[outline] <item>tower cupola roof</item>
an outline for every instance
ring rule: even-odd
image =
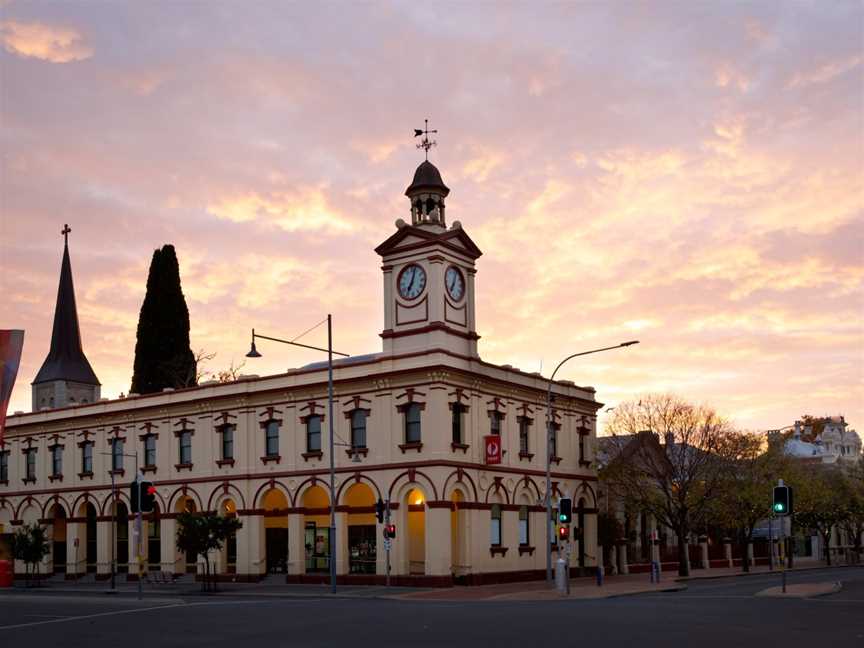
[[[419,165],[416,170],[411,185],[405,190],[405,195],[409,197],[420,192],[431,193],[438,193],[445,197],[449,194],[450,190],[444,183],[437,167],[427,160]]]

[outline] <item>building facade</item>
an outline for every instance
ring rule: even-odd
[[[480,251],[457,221],[447,228],[444,203],[449,191],[432,163],[422,163],[406,193],[411,203],[411,223],[397,220],[395,232],[375,250],[381,255],[385,309],[382,352],[338,360],[334,364],[335,490],[329,488],[327,365],[320,362],[269,377],[245,376],[231,383],[210,383],[183,390],[42,408],[38,397],[33,412],[9,417],[0,474],[0,534],[8,534],[24,523],[42,522],[51,532],[53,550],[42,571],[107,578],[115,559],[121,571],[135,572],[136,538],[127,490],[137,467],[156,487],[157,511],[145,516],[140,546],[149,570],[184,574],[201,568],[176,549],[177,516],[183,511],[208,511],[239,517],[243,526],[214,559],[218,573],[229,579],[256,580],[273,573],[295,582],[325,577],[331,540],[336,542],[336,572],[344,581],[377,582],[386,574],[383,527],[374,514],[377,500],[389,501],[396,534],[389,557],[395,582],[468,583],[541,577],[546,561],[545,464],[546,378],[507,365],[497,366],[480,359],[475,321],[474,278]],[[597,402],[594,389],[559,380],[553,386],[552,498],[572,497],[574,505],[574,546],[570,565],[589,569],[596,564],[596,476],[594,450]],[[486,436],[500,445],[500,463],[487,463]],[[335,537],[330,538],[330,497],[336,501]]]

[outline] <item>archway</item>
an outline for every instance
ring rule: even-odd
[[[288,520],[287,515],[288,501],[284,493],[280,489],[272,488],[263,495],[265,553],[266,569],[267,573],[287,573],[288,555]]]
[[[329,507],[330,503],[328,493],[320,486],[312,486],[304,492],[302,503],[304,513],[303,520],[305,555],[305,573],[325,572],[329,571],[330,529]]]
[[[219,555],[218,566],[221,570],[221,573],[236,574],[237,552],[237,544],[236,531],[232,531],[224,543]],[[237,517],[237,507],[233,499],[227,498],[219,505],[219,514],[223,517]]]
[[[426,498],[423,492],[417,488],[413,488],[406,495],[404,502],[406,513],[407,569],[408,575],[425,575],[425,520]]]
[[[147,544],[146,548],[147,552],[147,563],[148,571],[161,571],[161,529],[159,504],[155,502],[153,511],[145,516],[147,528]]]
[[[67,553],[66,545],[67,535],[67,516],[65,510],[59,504],[55,504],[52,508],[51,517],[53,521],[51,526],[52,548],[52,573],[66,573]]]
[[[578,553],[578,566],[580,570],[584,568],[586,562],[585,539],[585,501],[583,497],[578,500],[576,525],[577,527]]]
[[[376,501],[374,493],[368,484],[361,482],[352,485],[344,495],[343,502],[348,508],[346,524],[347,528],[347,544],[349,564],[349,573],[366,574],[375,574],[377,554],[376,550],[377,542],[375,505]]]
[[[128,510],[125,503],[118,500],[114,505],[115,532],[114,536],[115,542],[115,552],[113,557],[116,565],[116,573],[128,573],[129,569],[129,517]]]
[[[0,504],[0,560],[13,561],[12,542],[12,533],[11,520],[14,519],[14,514],[10,507]]]
[[[464,564],[468,553],[466,550],[467,545],[466,528],[466,511],[463,507],[465,497],[460,489],[456,489],[452,492],[451,499],[450,529],[451,531],[451,571],[454,576],[460,576],[468,571],[468,566]]]
[[[84,546],[84,557],[87,573],[95,573],[97,570],[97,514],[96,507],[89,502],[81,506],[80,513],[85,518],[84,531],[84,537],[78,544]]]
[[[176,560],[176,569],[177,573],[188,573],[195,574],[197,570],[197,556],[191,552],[175,552]],[[185,495],[178,498],[175,507],[175,513],[194,513],[198,510],[195,501],[191,496]],[[176,535],[174,539],[176,551]]]

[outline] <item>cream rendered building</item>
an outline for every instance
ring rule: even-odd
[[[383,528],[374,515],[377,500],[389,500],[397,532],[390,555],[395,582],[470,583],[541,577],[545,566],[545,399],[548,382],[542,376],[481,361],[475,323],[474,263],[482,254],[459,223],[445,224],[445,199],[449,191],[432,163],[422,163],[406,193],[411,203],[411,223],[397,221],[397,231],[376,249],[382,258],[385,321],[382,352],[335,361],[335,417],[336,447],[336,567],[342,581],[379,582],[385,575]],[[219,574],[245,581],[283,573],[290,582],[326,577],[329,543],[329,476],[326,363],[316,363],[284,374],[113,400],[60,405],[8,418],[4,473],[0,472],[0,532],[8,534],[20,524],[41,521],[52,532],[54,549],[44,568],[74,578],[90,573],[105,579],[111,570],[113,536],[121,570],[135,554],[134,524],[129,513],[128,484],[134,476],[133,460],[118,453],[137,454],[145,477],[156,484],[158,512],[145,518],[143,547],[150,570],[178,573],[197,569],[174,546],[178,512],[207,510],[240,517],[242,528],[216,559]],[[553,498],[573,497],[575,546],[571,566],[593,568],[596,558],[596,477],[594,454],[597,403],[594,390],[561,380],[553,385],[555,444],[552,460]],[[503,451],[500,465],[487,465],[483,438],[498,433]],[[118,482],[117,527],[112,533],[111,468]]]

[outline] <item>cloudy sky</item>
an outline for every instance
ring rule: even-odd
[[[802,414],[844,414],[852,424],[864,428],[864,141],[862,75],[864,6],[859,2],[370,3],[208,2],[0,2],[1,167],[0,172],[0,328],[26,328],[25,350],[10,410],[30,410],[30,383],[48,350],[65,222],[71,225],[70,246],[85,350],[109,398],[129,389],[136,326],[152,249],[170,241],[178,250],[194,348],[214,352],[213,371],[243,359],[252,325],[268,335],[293,336],[333,312],[337,349],[353,354],[379,350],[383,318],[380,263],[372,248],[393,233],[395,219],[409,216],[404,190],[422,156],[411,136],[426,116],[440,132],[431,156],[452,191],[447,208],[484,251],[477,274],[477,319],[483,358],[545,373],[567,354],[638,337],[640,346],[571,361],[562,376],[594,387],[608,406],[644,393],[667,390],[712,405],[747,429],[785,426]],[[265,375],[320,359],[302,350],[261,345],[266,356],[243,370]],[[305,340],[324,341],[319,330]]]

